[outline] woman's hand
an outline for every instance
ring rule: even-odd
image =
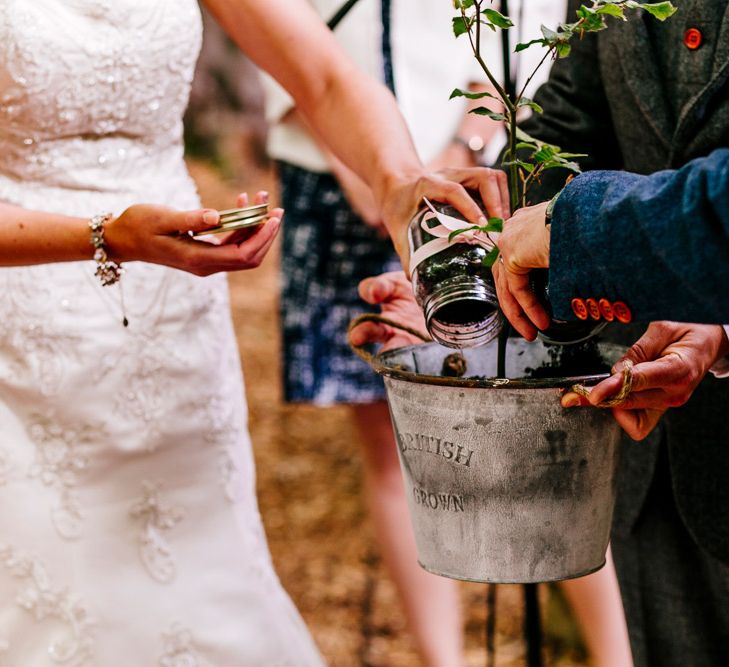
[[[250,269],[259,266],[272,244],[279,229],[283,213],[282,209],[273,209],[266,223],[250,229],[232,233],[227,237],[215,243],[191,238],[190,232],[203,232],[218,225],[220,216],[213,208],[194,211],[181,211],[161,206],[140,204],[129,207],[118,217],[106,225],[105,238],[110,257],[117,261],[142,261],[165,265],[190,272],[199,276],[206,276],[218,272]],[[239,202],[248,200],[241,197]]]
[[[650,325],[646,332],[613,368],[614,375],[594,387],[591,391],[588,400],[573,393],[566,393],[562,399],[562,407],[593,406],[618,393],[622,385],[621,373],[624,360],[629,359],[634,363],[633,374],[633,390],[620,407],[612,409],[613,416],[630,437],[636,440],[644,439],[655,427],[664,413],[670,408],[680,406],[687,402],[695,389],[712,366],[729,352],[729,341],[723,327],[718,325],[702,325],[671,322],[655,322]]]
[[[426,329],[422,311],[415,301],[411,285],[403,271],[385,273],[362,281],[359,286],[359,294],[367,303],[381,305],[382,315],[424,333]],[[421,339],[382,323],[364,322],[351,331],[351,341],[356,345],[363,345],[369,343],[383,343],[383,351],[405,346],[422,343]]]
[[[492,268],[500,306],[504,314],[518,332],[528,340],[535,340],[538,329],[546,329],[549,325],[550,319],[543,307],[539,302],[530,287],[529,272],[537,268],[549,268],[550,227],[544,223],[548,201],[538,205],[520,209],[506,223],[498,241],[500,253],[499,259]]]
[[[409,251],[407,241],[407,230],[409,223],[423,202],[423,197],[453,205],[466,219],[475,224],[485,225],[487,221],[482,211],[468,193],[466,188],[479,192],[489,216],[506,219],[510,211],[509,196],[506,175],[503,171],[485,168],[454,169],[450,168],[437,173],[418,172],[407,176],[385,181],[381,192],[376,193],[383,212],[383,219],[404,267],[409,265]]]

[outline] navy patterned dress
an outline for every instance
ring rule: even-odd
[[[347,342],[347,327],[352,318],[364,312],[377,312],[380,308],[368,306],[358,295],[358,283],[364,278],[400,268],[400,263],[390,241],[381,237],[376,230],[366,225],[351,209],[337,181],[332,175],[312,172],[287,163],[279,163],[279,175],[282,191],[282,204],[286,211],[286,219],[282,229],[281,314],[283,333],[283,381],[285,400],[292,402],[310,402],[323,405],[338,403],[369,403],[384,399],[384,387],[380,378],[363,362],[352,353]],[[390,33],[390,0],[382,0],[382,50],[384,67],[383,80],[394,92],[394,80],[391,62]]]

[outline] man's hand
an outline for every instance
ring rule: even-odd
[[[562,399],[562,407],[593,406],[618,393],[622,385],[621,373],[624,359],[629,359],[634,363],[633,376],[633,391],[621,406],[612,410],[613,416],[630,437],[636,440],[642,440],[652,431],[668,408],[680,406],[687,402],[695,389],[712,366],[720,359],[729,353],[729,341],[723,328],[718,325],[702,325],[668,322],[657,322],[651,324],[646,332],[613,368],[614,375],[593,387],[588,400],[573,393],[566,393]]]
[[[379,276],[365,279],[359,284],[359,292],[364,301],[373,305],[381,304],[382,315],[419,331],[426,332],[422,311],[415,301],[411,285],[404,272],[389,272]],[[351,342],[356,345],[363,345],[369,343],[383,343],[383,351],[400,347],[421,343],[423,341],[407,333],[381,323],[365,322],[356,327],[351,333]]]
[[[517,331],[528,340],[535,340],[538,329],[545,329],[549,326],[550,318],[530,288],[529,273],[534,268],[549,268],[550,227],[546,225],[545,215],[548,201],[538,205],[520,209],[505,223],[503,231],[498,240],[500,255],[492,270],[495,279],[497,294],[502,311]]]

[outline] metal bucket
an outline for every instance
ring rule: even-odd
[[[420,563],[427,570],[443,576],[476,582],[523,583],[551,581],[583,576],[604,566],[614,503],[620,429],[608,412],[593,409],[563,410],[559,403],[561,389],[577,383],[592,384],[606,375],[548,379],[496,379],[497,342],[486,346],[462,351],[467,363],[466,378],[441,377],[444,360],[453,351],[432,343],[399,349],[379,356],[374,368],[383,375],[401,463]],[[514,339],[508,343],[506,375],[510,378],[521,378],[549,358],[545,345]],[[617,360],[623,349],[605,344],[599,350],[609,364]]]

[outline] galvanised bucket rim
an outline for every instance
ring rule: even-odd
[[[561,576],[554,578],[549,578],[541,579],[537,582],[526,582],[518,578],[514,578],[510,579],[505,577],[494,578],[474,577],[449,573],[425,564],[418,558],[418,563],[421,568],[434,575],[471,583],[488,583],[512,585],[516,584],[533,583],[553,583],[581,578],[594,573],[600,570],[606,565],[607,561],[605,557],[600,565],[583,570],[576,573],[571,573],[567,576]],[[413,521],[411,515],[411,522]]]
[[[513,379],[493,377],[484,378],[450,377],[422,374],[404,369],[398,365],[388,365],[388,361],[393,357],[431,345],[438,345],[438,343],[424,343],[394,349],[380,354],[375,357],[376,364],[371,364],[374,370],[380,375],[411,383],[466,388],[519,389],[540,389],[569,388],[576,384],[589,385],[595,384],[610,377],[608,373],[565,377],[545,378],[517,378]],[[601,344],[600,347],[619,348],[620,346],[609,344]]]

